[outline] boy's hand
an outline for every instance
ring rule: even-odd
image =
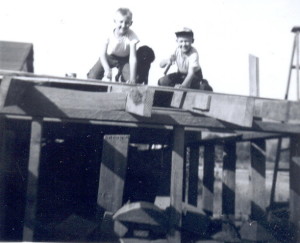
[[[177,84],[173,87],[176,88],[184,88],[181,84]]]
[[[112,77],[112,73],[111,68],[109,71],[105,71],[104,76],[102,79],[102,81],[111,81]]]
[[[129,80],[125,83],[132,84],[136,84],[136,80]]]
[[[176,57],[175,54],[172,54],[169,59],[169,63],[172,64],[176,61]]]
[[[130,45],[134,46],[138,44],[140,41],[139,40],[135,40],[135,39],[131,41],[130,44]]]

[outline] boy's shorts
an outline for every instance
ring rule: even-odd
[[[169,86],[173,87],[178,84],[182,84],[187,75],[188,74],[177,72],[178,73],[174,73],[168,74],[158,80],[158,85],[163,86]],[[200,89],[200,84],[203,78],[201,69],[200,69],[195,73],[195,77],[192,79],[190,88],[193,89]]]
[[[110,67],[111,68],[115,68],[115,67],[120,70],[121,72],[126,63],[129,63],[129,56],[125,57],[120,57],[113,55],[107,55],[107,60]],[[88,73],[87,76],[88,78],[93,79],[102,79],[104,75],[104,69],[102,64],[100,58],[98,60]]]

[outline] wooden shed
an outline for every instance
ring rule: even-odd
[[[0,69],[5,70],[23,71],[26,72],[34,72],[33,59],[33,44],[29,43],[16,42],[6,41],[0,41]]]

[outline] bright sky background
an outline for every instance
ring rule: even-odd
[[[260,96],[264,97],[284,99],[294,36],[291,30],[293,26],[300,26],[300,0],[294,0],[163,0],[159,1],[127,0],[25,0],[0,0],[0,40],[27,42],[34,43],[34,60],[35,73],[62,76],[66,73],[75,72],[79,78],[86,78],[86,74],[99,57],[99,51],[101,35],[114,27],[113,18],[115,10],[120,7],[129,7],[133,13],[133,23],[132,28],[139,37],[141,41],[139,45],[148,45],[154,49],[156,58],[151,67],[149,81],[150,85],[156,85],[159,77],[163,75],[163,71],[158,64],[160,60],[170,55],[176,47],[175,32],[177,28],[188,27],[193,29],[195,36],[195,46],[199,53],[200,61],[204,76],[213,87],[216,92],[232,94],[249,95],[249,54],[259,57]],[[290,98],[295,100],[296,94],[295,71],[293,77],[290,90]]]

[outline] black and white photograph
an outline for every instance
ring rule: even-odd
[[[84,242],[119,243],[300,243],[300,0],[164,0],[160,1],[116,0],[0,0],[0,242]]]

